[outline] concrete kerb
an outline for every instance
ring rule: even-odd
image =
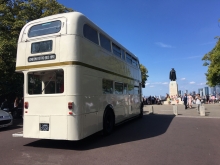
[[[199,110],[200,112],[200,116],[205,116],[205,106],[200,106]]]

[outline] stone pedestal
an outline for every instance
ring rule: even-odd
[[[171,81],[169,85],[169,93],[170,97],[177,96],[178,96],[178,86],[176,81]]]
[[[204,106],[200,106],[200,116],[205,116],[205,107]]]
[[[178,115],[178,110],[177,105],[173,105],[173,111],[174,115]]]

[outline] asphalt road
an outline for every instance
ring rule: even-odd
[[[200,165],[220,165],[220,118],[177,117],[169,114],[147,114],[145,110],[145,114],[142,119],[136,119],[119,126],[115,129],[114,133],[104,138],[100,132],[96,134],[78,142],[72,141],[43,140],[35,139],[13,138],[11,134],[22,131],[22,120],[20,119],[15,121],[15,125],[13,127],[9,128],[0,129],[0,165],[12,165],[16,164],[21,165],[82,165],[136,165]]]

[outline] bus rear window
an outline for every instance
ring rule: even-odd
[[[30,28],[30,30],[28,34],[28,37],[31,37],[29,38],[33,37],[45,35],[50,34],[56,33],[60,31],[61,29],[61,21],[58,20],[58,21],[47,22],[42,24],[34,25],[34,26]]]
[[[52,51],[52,40],[47,40],[49,41],[44,41],[32,43],[31,46],[31,54],[40,53],[44,52],[48,52]]]
[[[52,94],[63,93],[64,91],[64,71],[61,69],[57,70],[43,71],[32,72],[29,72],[28,75],[28,94],[32,95],[39,94]]]

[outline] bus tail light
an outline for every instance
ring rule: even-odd
[[[24,104],[25,109],[28,109],[29,105],[28,101],[27,103],[26,101]]]
[[[70,110],[73,109],[73,102],[68,102],[68,107]]]

